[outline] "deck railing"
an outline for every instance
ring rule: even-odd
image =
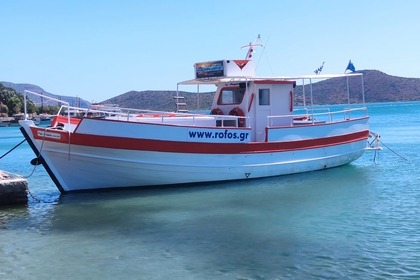
[[[26,121],[28,116],[27,109],[27,93],[29,93],[51,101],[54,101],[62,104],[64,104],[60,106],[63,107],[70,108],[69,103],[55,98],[38,93],[32,91],[26,90],[24,90],[24,117]],[[70,115],[68,115],[68,123],[70,123]]]
[[[70,125],[70,117],[104,118],[116,120],[139,122],[149,122],[165,124],[208,126],[214,126],[214,121],[217,127],[251,127],[250,121],[249,117],[242,117],[227,115],[214,115],[183,113],[175,113],[162,111],[115,107],[109,106],[99,106],[96,108],[83,108],[70,106],[68,102],[60,100],[30,91],[24,90],[24,101],[25,119],[27,115],[26,93],[30,93],[49,100],[58,102],[62,104],[57,115],[67,116],[67,121]],[[296,110],[293,114],[287,115],[267,116],[267,127],[274,127],[330,123],[354,119],[368,116],[367,107],[349,108],[334,111],[326,107],[318,108],[303,108]],[[207,123],[203,120],[213,120]]]
[[[73,106],[62,105],[57,115],[68,115],[69,117],[88,118],[105,118],[115,120],[137,122],[142,122],[166,124],[175,124],[183,125],[183,124],[214,127],[214,123],[219,127],[250,127],[249,117],[242,117],[227,115],[213,115],[203,114],[181,113],[162,111],[127,108],[99,106],[99,109],[72,107]],[[208,126],[203,120],[214,120]]]
[[[341,110],[333,111],[329,108],[305,109],[307,108],[300,109],[303,113],[295,113],[291,115],[267,116],[267,127],[291,126],[298,125],[305,125],[325,123],[331,123],[366,117],[368,116],[367,107],[360,107],[358,108],[345,108]],[[316,112],[320,110],[320,113]]]

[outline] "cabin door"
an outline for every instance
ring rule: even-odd
[[[256,89],[256,96],[255,118],[256,124],[255,122],[256,133],[255,137],[255,141],[260,142],[264,142],[266,138],[266,131],[267,123],[269,120],[267,117],[271,115],[270,97],[271,93],[271,85],[262,85]]]

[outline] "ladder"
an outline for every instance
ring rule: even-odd
[[[188,113],[188,110],[187,105],[183,96],[173,96],[175,102],[176,108],[176,112],[179,113]]]

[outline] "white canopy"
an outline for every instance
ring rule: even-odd
[[[242,77],[223,77],[209,78],[195,79],[183,81],[178,83],[178,85],[192,85],[225,83],[234,82],[243,82],[264,80],[283,81],[309,80],[315,80],[345,77],[360,76],[364,75],[361,73],[346,73],[342,74],[327,74],[313,75],[291,76],[264,76]]]

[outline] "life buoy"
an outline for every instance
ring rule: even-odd
[[[224,115],[223,111],[219,108],[215,108],[211,110],[210,114],[213,115]]]
[[[243,111],[238,107],[234,107],[229,113],[229,115],[241,117],[244,117],[245,115]],[[245,118],[238,118],[238,127],[245,127]]]

